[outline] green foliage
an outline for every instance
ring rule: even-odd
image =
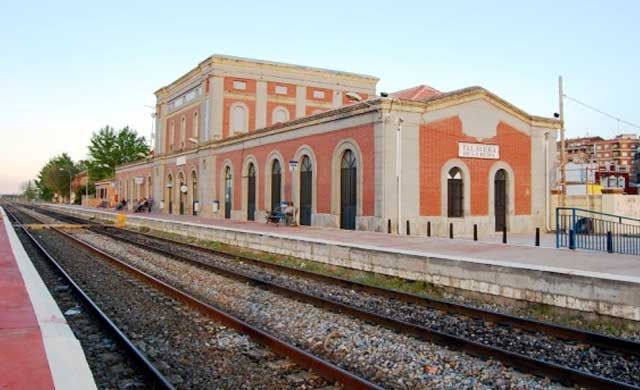
[[[32,180],[29,180],[21,185],[21,197],[28,201],[30,201],[36,199],[38,195],[38,191],[35,184]]]
[[[56,193],[68,198],[70,189],[70,178],[80,171],[68,154],[64,153],[50,159],[40,171],[36,183],[36,187],[38,188],[40,197],[45,200],[51,200],[55,192]]]
[[[140,155],[148,155],[150,151],[145,139],[143,136],[138,136],[137,132],[127,126],[116,132],[113,127],[108,125],[92,135],[89,147],[89,152],[90,160],[86,162],[89,169],[91,181],[100,180],[114,175],[116,166],[141,159]]]

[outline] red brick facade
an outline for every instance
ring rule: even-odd
[[[470,169],[471,206],[470,215],[475,216],[483,216],[489,214],[489,173],[491,166],[497,161],[492,159],[464,158],[458,157],[458,142],[480,143],[477,139],[463,134],[461,120],[457,116],[422,125],[420,129],[420,215],[427,216],[441,216],[441,182],[442,168],[448,160],[460,158]],[[506,162],[513,170],[515,178],[509,178],[514,180],[515,196],[515,215],[527,215],[531,213],[531,138],[527,135],[500,121],[497,127],[497,135],[492,138],[482,140],[482,143],[500,145],[500,161]]]

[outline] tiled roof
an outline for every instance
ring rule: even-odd
[[[432,87],[425,85],[419,85],[414,87],[391,93],[390,96],[395,97],[399,99],[408,100],[419,101],[436,96],[441,95],[442,92]]]

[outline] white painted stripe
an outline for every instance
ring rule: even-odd
[[[10,223],[2,207],[0,207],[0,212],[8,235],[12,250],[30,298],[41,332],[49,366],[53,380],[56,389],[97,389],[94,380],[83,350],[79,342],[68,325],[64,317],[32,263]]]
[[[589,271],[558,267],[522,263],[514,261],[510,261],[487,259],[478,259],[469,257],[395,248],[388,248],[370,245],[306,237],[295,236],[279,233],[258,231],[236,228],[174,220],[168,220],[159,218],[127,215],[127,219],[144,219],[164,223],[170,222],[189,226],[213,229],[232,232],[237,232],[284,239],[338,246],[396,254],[401,254],[436,259],[448,260],[513,268],[571,275],[576,276],[634,283],[640,283],[640,277]],[[71,208],[80,211],[116,216],[116,213],[95,210],[88,210],[80,207],[64,205],[56,205],[55,207]],[[550,248],[537,248],[537,250],[558,250]],[[482,245],[481,242],[475,245]]]

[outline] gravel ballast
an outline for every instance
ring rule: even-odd
[[[245,320],[295,344],[344,368],[388,388],[461,387],[536,388],[554,387],[547,379],[519,373],[493,360],[486,361],[383,328],[371,325],[359,320],[287,298],[231,279],[220,276],[191,265],[92,233],[84,232],[73,232],[76,236],[171,284],[178,286],[212,304],[220,306]]]

